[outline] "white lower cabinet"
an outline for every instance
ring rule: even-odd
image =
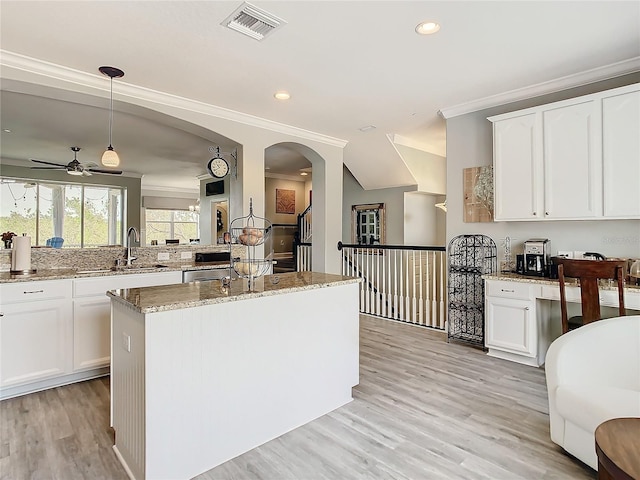
[[[54,300],[25,303],[16,303],[2,307],[0,338],[0,387],[6,387],[41,380],[64,374],[67,369],[67,352],[70,348],[68,340],[68,321],[71,316],[70,300]]]
[[[539,312],[538,304],[536,298],[540,296],[540,285],[525,283],[486,280],[486,296],[485,303],[486,327],[485,346],[488,350],[488,355],[533,366],[539,366],[544,363],[548,341],[547,322],[546,316]]]
[[[493,348],[528,356],[536,356],[535,302],[506,298],[488,297],[486,307],[487,316],[486,339],[486,347]]]
[[[103,375],[109,373],[111,342],[111,301],[105,294],[109,290],[181,283],[182,271],[168,271],[139,274],[132,274],[57,280],[12,283],[0,285],[0,399],[7,398]]]
[[[42,282],[28,282],[3,286],[0,290],[0,368],[0,385],[3,389],[18,385],[49,379],[66,373],[70,367],[69,355],[72,333],[69,322],[72,316],[70,283],[65,280]]]
[[[97,297],[92,297],[84,299],[73,299],[73,329],[74,333],[73,354],[73,369],[76,371],[99,367],[110,366],[110,324],[111,304],[110,299],[104,295]]]

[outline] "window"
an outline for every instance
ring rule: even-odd
[[[64,239],[63,247],[85,247],[121,244],[124,212],[124,205],[123,201],[126,189],[120,187],[42,182],[2,178],[0,185],[0,232],[12,231],[17,234],[26,233],[31,236],[33,245],[46,245],[48,238],[59,237]]]
[[[352,205],[352,242],[356,244],[365,245],[385,244],[384,213],[385,207],[383,203],[379,204],[357,205]]]
[[[198,224],[199,216],[197,211],[179,210],[168,210],[154,209],[146,208],[146,242],[149,246],[154,240],[158,244],[165,244],[166,239],[178,239],[180,243],[189,243],[193,239],[199,238],[199,226]]]

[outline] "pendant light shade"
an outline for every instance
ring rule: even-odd
[[[118,154],[110,144],[109,146],[104,152],[101,159],[101,163],[107,167],[119,167],[120,161]]]
[[[113,78],[120,78],[124,76],[124,72],[118,68],[106,66],[101,66],[98,71],[110,78],[110,104],[109,127],[109,145],[102,156],[101,163],[107,167],[118,167],[120,163],[119,157],[112,145],[113,110]]]

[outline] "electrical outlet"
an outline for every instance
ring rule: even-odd
[[[191,259],[192,257],[192,252],[181,252],[181,259]]]
[[[573,253],[573,251],[561,251],[559,250],[557,254],[558,256],[563,257],[570,259],[574,258]]]
[[[160,252],[159,254],[158,252],[157,259],[160,261],[165,261],[170,259],[170,254],[167,252]]]
[[[131,336],[124,332],[122,334],[122,345],[125,351],[130,352],[131,350]]]

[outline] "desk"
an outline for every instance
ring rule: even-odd
[[[598,480],[640,480],[640,418],[617,418],[605,422],[598,426],[595,432],[595,443],[598,460]]]
[[[536,367],[544,363],[548,347],[557,336],[551,327],[550,301],[560,301],[558,281],[546,278],[508,274],[483,275],[486,282],[485,295],[486,329],[485,346],[488,350],[488,355]],[[640,287],[628,285],[624,288],[625,304],[627,310],[640,310]],[[601,306],[618,307],[618,298],[616,286],[602,286],[599,293]],[[580,303],[580,287],[576,285],[566,285],[567,302]]]

